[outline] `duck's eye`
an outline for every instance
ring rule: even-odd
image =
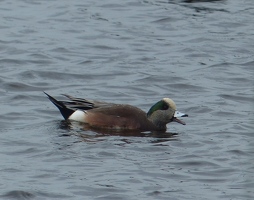
[[[166,104],[163,104],[162,109],[162,110],[166,110],[170,107]]]

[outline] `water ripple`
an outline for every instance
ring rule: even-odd
[[[253,127],[253,42],[253,0],[245,0],[244,4],[239,1],[208,0],[134,1],[77,1],[1,1],[0,80],[0,170],[1,199],[147,199],[207,199],[237,199],[242,200],[253,199],[253,170]],[[146,111],[156,102],[165,97],[172,98],[176,103],[178,111],[189,113],[185,127],[172,122],[165,133],[116,132],[90,129],[83,124],[64,121],[60,113],[48,100],[42,91],[46,91],[58,98],[64,98],[61,94],[69,94],[74,96],[134,105]]]

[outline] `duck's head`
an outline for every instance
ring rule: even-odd
[[[188,115],[180,112],[176,110],[176,105],[172,99],[168,98],[164,98],[158,102],[151,107],[147,114],[148,119],[154,124],[162,129],[164,129],[166,128],[166,124],[174,121],[179,123],[183,125],[185,125],[185,122],[177,118],[180,117],[188,117]]]

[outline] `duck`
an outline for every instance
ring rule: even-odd
[[[156,131],[166,131],[168,123],[172,122],[176,122],[186,126],[186,123],[178,118],[181,117],[188,117],[188,115],[177,111],[175,102],[169,98],[164,98],[157,102],[151,107],[147,113],[139,108],[138,107],[126,104],[119,104],[104,102],[105,101],[90,100],[82,98],[77,98],[66,94],[62,94],[69,100],[58,100],[48,94],[44,92],[48,98],[59,110],[65,120],[75,121],[84,123],[92,128],[103,129],[121,130]]]

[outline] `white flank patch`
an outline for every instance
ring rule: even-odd
[[[85,122],[85,115],[86,115],[84,111],[78,110],[77,110],[67,119],[81,122]]]

